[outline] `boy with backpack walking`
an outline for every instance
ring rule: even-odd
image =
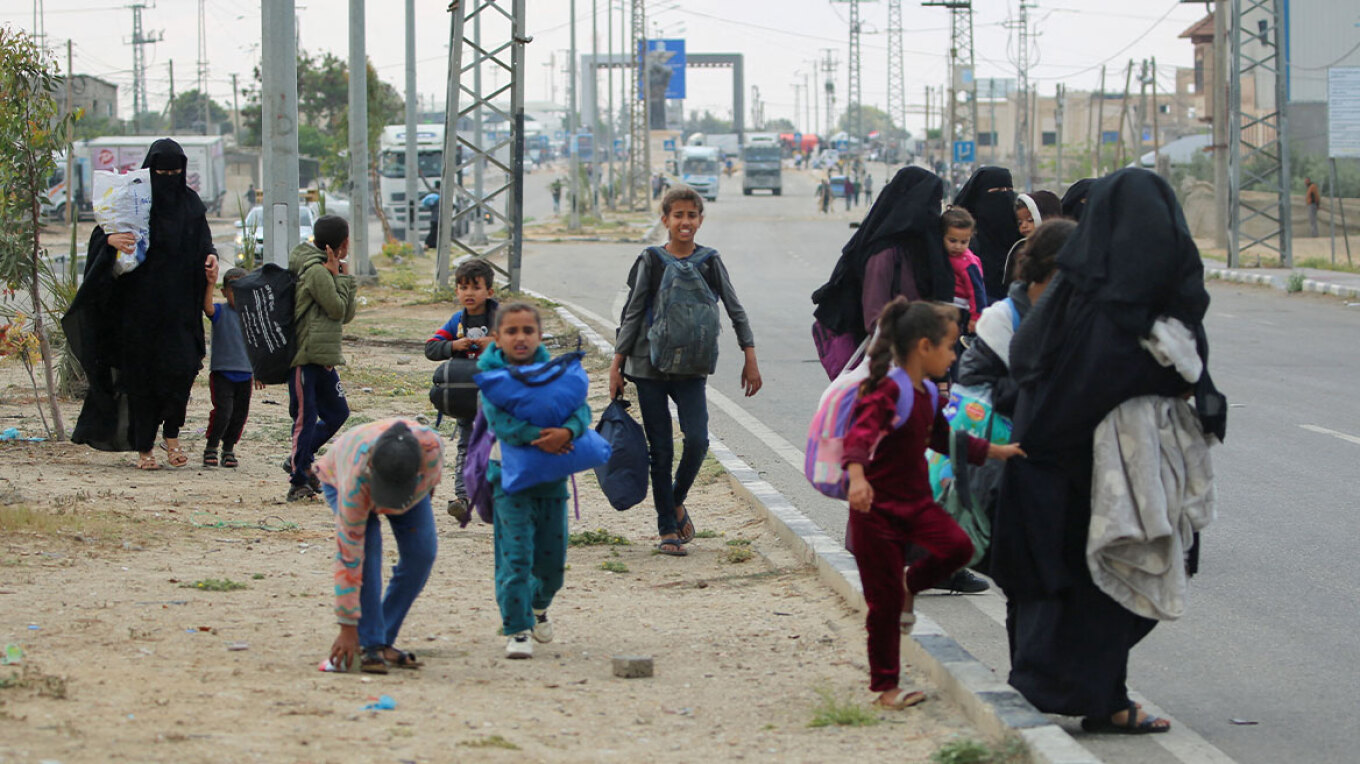
[[[717,303],[721,298],[745,356],[740,382],[747,397],[755,395],[762,386],[750,324],[717,251],[697,244],[694,239],[703,221],[703,199],[691,188],[681,186],[668,191],[662,202],[662,222],[670,234],[666,247],[650,247],[639,256],[628,279],[630,293],[623,312],[610,373],[610,395],[620,397],[627,379],[634,382],[649,447],[650,469],[660,542],[656,551],[671,556],[683,556],[696,531],[684,502],[708,450],[707,378],[716,370],[720,324]],[[672,475],[674,445],[668,399],[675,402],[684,439],[680,463]]]
[[[297,278],[294,307],[294,327],[296,347],[289,384],[289,412],[293,419],[292,452],[287,467],[290,473],[290,487],[286,499],[290,502],[312,498],[321,492],[321,483],[312,472],[316,451],[338,432],[350,414],[337,368],[345,363],[341,348],[342,327],[354,318],[356,307],[356,287],[354,279],[347,271],[349,232],[347,221],[339,216],[327,215],[318,219],[313,227],[314,243],[301,242],[291,251],[289,269]]]
[[[247,352],[232,283],[249,274],[242,268],[231,268],[222,276],[223,303],[214,303],[213,294],[216,278],[216,267],[209,273],[203,308],[212,325],[212,352],[210,364],[209,386],[212,407],[205,435],[206,444],[202,459],[203,467],[219,466],[218,447],[221,443],[221,466],[231,468],[239,466],[233,449],[240,438],[248,415],[252,389],[253,371]],[[265,385],[255,379],[254,387],[261,390]]]
[[[459,265],[454,274],[458,299],[462,306],[425,344],[425,354],[428,360],[441,361],[457,358],[475,361],[495,341],[492,336],[498,304],[494,297],[494,273],[488,261],[474,258]],[[454,473],[454,497],[447,505],[447,512],[463,523],[468,515],[468,498],[463,474],[473,422],[473,417],[456,418],[458,434]]]

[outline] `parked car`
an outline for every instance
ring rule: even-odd
[[[265,251],[265,233],[268,227],[263,218],[263,207],[255,206],[250,211],[243,222],[239,220],[235,223],[237,231],[234,241],[235,249],[235,263],[240,266],[248,265],[248,249],[246,245],[247,236],[254,239],[254,254],[256,263],[260,262]],[[301,205],[299,209],[299,241],[314,242],[313,228],[315,220],[315,213],[308,205]]]

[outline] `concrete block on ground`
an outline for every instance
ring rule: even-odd
[[[654,665],[652,657],[642,656],[612,656],[612,669],[614,676],[622,678],[648,678],[654,676]]]

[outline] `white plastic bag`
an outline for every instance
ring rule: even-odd
[[[149,244],[149,229],[152,192],[150,169],[137,169],[124,174],[106,171],[94,171],[93,176],[93,210],[96,221],[106,233],[132,233],[136,238],[135,250],[131,253],[118,252],[113,268],[114,275],[119,276],[131,271],[144,261]]]

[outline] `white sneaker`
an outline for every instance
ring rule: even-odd
[[[553,641],[554,635],[554,631],[552,623],[547,617],[546,610],[533,609],[536,622],[532,630],[532,635],[535,641],[542,643],[548,643]]]
[[[533,657],[533,644],[530,638],[531,631],[523,631],[510,637],[506,647],[506,658],[511,659],[528,659]]]

